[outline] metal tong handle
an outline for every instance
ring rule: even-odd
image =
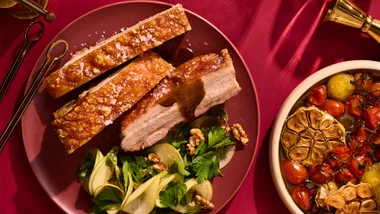
[[[32,0],[14,0],[18,3],[31,10],[32,11],[36,12],[38,14],[43,16],[46,21],[50,22],[54,21],[56,17],[54,13],[53,12],[49,12],[47,11],[38,4]]]
[[[36,20],[29,24],[29,25],[26,29],[24,35],[24,42],[16,58],[6,76],[0,88],[0,104],[3,99],[8,89],[16,74],[24,59],[26,55],[33,43],[37,42],[42,36],[44,32],[44,26],[42,22],[38,20]],[[29,32],[32,27],[32,26],[37,25],[35,24],[40,25],[41,28],[40,28],[38,36],[32,39],[29,38]]]
[[[59,40],[52,43],[48,49],[46,55],[46,59],[41,68],[37,73],[36,77],[29,88],[21,103],[2,133],[0,137],[0,152],[2,151],[5,145],[15,128],[33,98],[37,92],[43,80],[50,69],[54,63],[62,58],[66,53],[68,49],[68,43],[64,40]],[[64,50],[58,57],[51,58],[50,54],[54,47],[62,42],[65,46]]]

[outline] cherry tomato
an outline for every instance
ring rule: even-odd
[[[353,95],[355,96],[352,96],[347,100],[346,105],[347,112],[351,115],[355,117],[360,118],[362,117],[362,111],[361,107],[363,99],[363,98]]]
[[[326,183],[328,179],[332,176],[334,172],[333,171],[328,164],[314,164],[309,166],[309,179],[316,184],[321,184]]]
[[[330,99],[328,99],[323,106],[323,109],[329,113],[331,115],[335,117],[339,117],[343,115],[345,110],[345,106],[344,103],[341,102],[336,100]]]
[[[356,90],[357,92],[361,92],[361,90],[360,88],[367,90],[370,90],[370,88],[372,84],[372,77],[367,73],[356,73],[354,76],[354,80],[356,87],[357,85]]]
[[[330,167],[335,170],[339,170],[343,166],[345,162],[351,158],[352,152],[348,147],[344,146],[345,147],[339,147],[331,149],[327,155],[327,159],[326,160]]]
[[[363,116],[364,115],[365,124],[367,128],[372,129],[376,128],[380,123],[380,107],[370,107],[366,109],[365,108]]]
[[[366,169],[368,169],[369,166],[372,165],[372,160],[369,156],[365,155],[359,155],[357,156],[351,160],[349,162],[347,166],[351,173],[355,175],[356,177],[356,178],[360,179],[363,175]]]
[[[339,186],[341,186],[349,182],[356,184],[357,182],[357,178],[346,168],[344,168],[339,171],[339,172],[335,174],[334,179],[335,183]]]
[[[327,89],[325,85],[321,85],[312,89],[311,93],[307,96],[306,100],[308,104],[314,105],[318,107],[320,107],[326,102],[327,98]]]
[[[367,130],[363,127],[359,127],[353,134],[351,137],[351,141],[348,144],[348,146],[352,152],[357,152],[354,154],[365,154],[370,150],[370,146],[368,142],[365,142],[370,134],[368,130]]]
[[[294,185],[299,185],[304,183],[308,175],[307,169],[301,164],[297,162],[289,160],[285,160],[281,162],[281,167],[283,175],[288,182]]]
[[[307,187],[303,186],[296,186],[291,189],[291,196],[294,201],[303,211],[307,211],[311,209],[310,195],[310,191]]]
[[[376,82],[372,84],[369,90],[374,96],[379,97],[380,97],[380,82]]]

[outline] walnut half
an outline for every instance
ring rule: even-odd
[[[247,135],[240,124],[233,124],[231,128],[234,138],[239,141],[244,145],[246,145],[247,144],[249,140]]]
[[[194,155],[195,151],[195,148],[201,144],[204,140],[205,139],[200,129],[196,128],[194,128],[190,130],[190,133],[191,135],[189,139],[189,144],[188,142],[187,146],[189,152],[189,155]]]
[[[214,207],[213,203],[207,200],[199,195],[195,195],[195,197],[197,201],[200,205],[202,207],[208,209],[213,209]]]

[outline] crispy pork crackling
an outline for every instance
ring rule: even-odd
[[[105,127],[110,124],[124,112],[131,108],[137,102],[147,93],[152,89],[167,75],[175,69],[172,66],[155,53],[148,51],[140,56],[135,60],[125,67],[121,69],[111,76],[89,90],[82,93],[77,100],[71,101],[54,113],[55,119],[52,124],[60,140],[69,154],[73,152],[92,138],[97,134]]]
[[[50,74],[44,81],[44,85],[52,97],[57,98],[65,94],[91,80],[101,74],[139,55],[145,51],[149,50],[161,44],[190,30],[191,28],[182,5],[177,5],[171,8],[145,20],[106,40],[93,47],[81,51],[73,56],[64,66]]]

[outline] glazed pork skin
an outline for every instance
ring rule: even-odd
[[[47,89],[49,93],[53,98],[57,98],[65,94],[111,69],[139,55],[144,52],[160,45],[165,42],[190,30],[191,28],[182,5],[177,5],[133,26],[118,34],[117,34],[89,49],[85,49],[77,53],[62,67],[52,73],[44,79],[44,85]]]
[[[69,154],[73,152],[88,141],[97,134],[105,127],[110,124],[123,113],[129,109],[141,99],[147,93],[152,89],[166,76],[175,69],[172,66],[155,53],[149,51],[143,54],[131,63],[97,85],[89,90],[82,93],[77,100],[72,101],[68,103],[54,113],[55,119],[52,123],[53,127],[57,133],[60,140]]]
[[[224,103],[230,98],[240,92],[241,89],[235,77],[235,72],[231,58],[227,50],[222,50],[220,54],[210,54],[197,57],[179,66],[172,75],[167,77],[131,109],[122,115],[122,138],[121,147],[126,151],[136,151],[151,146],[166,136],[169,130],[175,125],[185,120],[179,108],[178,102],[166,108],[159,102],[173,90],[184,84],[199,80],[203,81],[204,97],[194,111],[195,117],[201,115],[213,106]]]

